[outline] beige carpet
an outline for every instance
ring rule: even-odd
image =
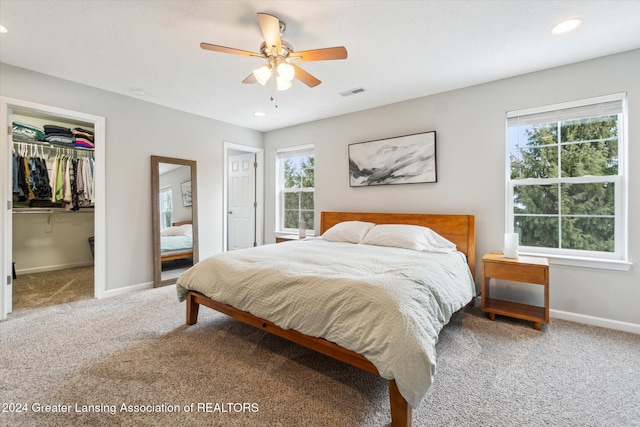
[[[198,325],[186,327],[184,305],[177,302],[174,285],[101,300],[87,300],[13,314],[0,325],[0,394],[2,402],[26,404],[26,412],[14,413],[0,412],[0,425],[23,426],[172,426],[383,426],[390,422],[386,381],[345,365],[201,307]],[[435,383],[414,414],[414,426],[640,426],[640,336],[556,320],[543,332],[534,331],[530,323],[501,318],[491,323],[478,308],[465,308],[443,329],[438,346],[438,365]],[[151,406],[156,412],[127,412],[127,405]],[[105,412],[77,413],[90,407]],[[49,412],[69,408],[70,413]],[[46,412],[42,412],[42,405],[51,405]],[[179,412],[167,412],[175,406]]]
[[[19,274],[13,281],[13,311],[45,307],[94,297],[94,266],[89,266],[46,272]]]

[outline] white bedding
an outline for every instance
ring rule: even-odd
[[[161,236],[161,252],[165,253],[164,252],[180,250],[192,249],[193,245],[193,240],[192,236],[180,235],[182,236]]]
[[[285,329],[293,329],[310,336],[321,337],[361,354],[374,364],[383,378],[396,380],[399,391],[412,407],[417,407],[431,384],[435,370],[435,346],[441,328],[449,321],[452,314],[468,303],[475,294],[475,287],[464,254],[457,252],[439,253],[312,239],[258,247],[219,254],[202,261],[178,277],[177,289],[180,300],[184,300],[187,290],[196,290],[213,299],[268,320]]]

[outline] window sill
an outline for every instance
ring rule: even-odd
[[[274,231],[274,236],[277,237],[284,237],[299,236],[299,232],[290,232],[278,231]],[[307,232],[305,237],[314,237],[316,233]]]
[[[561,265],[579,267],[623,271],[629,271],[633,263],[625,261],[610,259],[589,258],[553,255],[530,252],[519,252],[522,255],[537,257],[546,257],[551,265]]]

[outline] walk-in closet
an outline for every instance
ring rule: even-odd
[[[94,260],[96,232],[95,220],[96,204],[96,182],[99,166],[95,159],[96,123],[76,118],[71,114],[57,115],[55,109],[42,106],[42,109],[20,108],[9,109],[7,113],[10,153],[4,152],[11,162],[10,201],[10,229],[4,229],[5,237],[11,237],[9,257],[11,265],[11,291],[6,293],[8,312],[16,312],[92,298],[96,295]]]

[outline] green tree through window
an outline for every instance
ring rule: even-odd
[[[283,154],[279,153],[280,186],[281,208],[281,229],[285,230],[298,229],[299,221],[304,221],[308,229],[314,229],[314,159],[313,150],[306,149],[300,152],[286,152]]]
[[[603,113],[595,114],[591,111],[562,110],[531,117],[509,118],[507,131],[509,176],[508,183],[513,231],[519,233],[521,246],[535,248],[550,248],[562,250],[614,253],[616,249],[616,228],[620,193],[617,188],[621,184],[619,167],[620,127],[622,112],[620,107],[620,113],[611,114],[608,108],[599,108]]]

